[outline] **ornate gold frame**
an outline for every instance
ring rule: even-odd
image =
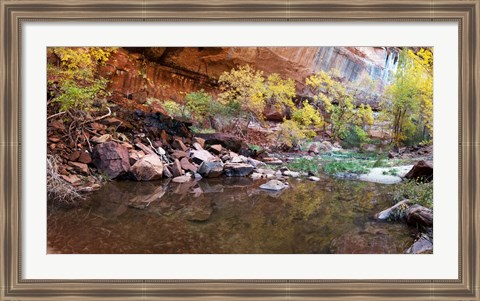
[[[424,300],[480,300],[480,249],[478,245],[480,241],[479,162],[478,156],[480,116],[478,74],[480,61],[479,48],[480,0],[382,0],[341,0],[301,0],[297,1],[255,0],[236,1],[232,0],[197,1],[191,0],[151,0],[140,2],[129,0],[78,0],[74,2],[55,0],[0,0],[1,25],[0,74],[0,109],[0,178],[2,182],[0,192],[0,220],[2,227],[0,234],[0,281],[1,285],[0,300],[58,300],[62,299],[103,300],[124,298],[130,300],[177,300],[181,299],[204,300],[235,300],[249,297],[258,300],[386,300]],[[157,280],[23,280],[20,273],[21,265],[21,192],[21,87],[20,72],[21,34],[22,22],[35,19],[57,21],[81,20],[122,21],[208,21],[235,20],[251,22],[268,21],[329,21],[340,22],[344,21],[407,22],[456,21],[459,28],[459,81],[460,116],[459,149],[460,155],[459,238],[459,276],[457,280],[192,280],[185,281]]]

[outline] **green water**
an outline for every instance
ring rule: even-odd
[[[374,214],[392,205],[389,193],[393,186],[365,182],[338,180],[323,176],[320,182],[311,182],[307,180],[289,179],[290,187],[280,192],[268,192],[257,188],[266,181],[253,181],[248,178],[225,178],[209,179],[181,184],[170,183],[166,181],[144,182],[112,182],[90,196],[86,205],[74,209],[49,208],[48,221],[48,235],[49,253],[162,254],[291,254],[366,253],[403,253],[413,242],[410,229],[403,224],[378,222],[373,219]]]

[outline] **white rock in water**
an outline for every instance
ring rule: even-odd
[[[281,190],[289,186],[283,182],[273,179],[275,180],[270,180],[270,181],[260,186],[261,189],[277,191]]]
[[[307,178],[311,181],[316,181],[314,182],[320,181],[320,178],[313,176],[311,176]]]

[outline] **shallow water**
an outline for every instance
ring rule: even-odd
[[[378,222],[373,219],[374,214],[392,205],[389,196],[392,186],[365,182],[340,180],[325,177],[319,182],[289,178],[290,187],[280,192],[270,192],[257,188],[266,181],[253,181],[248,178],[218,178],[180,184],[165,181],[145,182],[112,182],[91,195],[86,206],[71,209],[49,208],[48,223],[49,253],[104,253],[143,254],[147,253],[166,254],[198,253],[203,254],[245,254],[366,253],[403,253],[413,242],[410,229],[403,224]]]

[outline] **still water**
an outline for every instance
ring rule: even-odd
[[[50,207],[48,213],[48,241],[50,253],[143,254],[285,254],[372,253],[403,253],[413,242],[410,229],[402,223],[387,223],[374,221],[374,214],[392,205],[390,194],[392,186],[365,182],[339,180],[323,176],[320,182],[296,179],[289,179],[290,187],[280,192],[270,192],[257,188],[266,181],[253,181],[248,178],[218,178],[178,184],[166,180],[151,182],[111,182],[98,191],[90,195],[85,205],[77,208],[67,209]]]

